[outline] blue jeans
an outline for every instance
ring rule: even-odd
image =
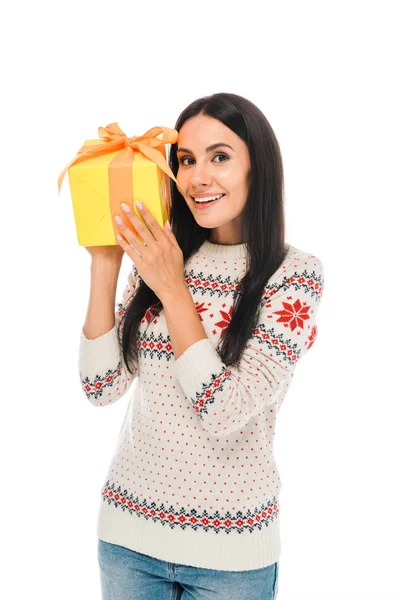
[[[223,571],[171,563],[133,551],[125,547],[106,542],[98,538],[98,558],[100,573],[102,600],[249,600],[275,600],[278,592],[278,562],[261,569],[242,571]]]

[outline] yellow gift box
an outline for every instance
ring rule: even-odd
[[[178,131],[163,127],[154,127],[141,136],[127,137],[115,122],[105,128],[99,127],[99,135],[101,139],[86,140],[74,159],[67,165],[59,176],[58,187],[60,193],[63,177],[68,172],[78,243],[82,246],[118,245],[115,235],[118,231],[113,218],[115,214],[123,215],[120,205],[124,202],[133,208],[143,222],[142,216],[134,204],[134,200],[138,199],[144,202],[161,227],[170,217],[170,198],[168,176],[178,184],[166,160],[165,143],[176,143],[178,136]]]

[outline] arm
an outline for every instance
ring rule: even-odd
[[[314,256],[306,257],[292,262],[278,281],[268,283],[264,291],[257,325],[253,330],[238,365],[229,367],[224,364],[210,339],[206,338],[195,341],[190,345],[189,323],[179,318],[179,312],[170,307],[168,329],[174,337],[172,341],[182,353],[175,362],[175,370],[179,383],[206,431],[212,436],[226,436],[242,428],[263,408],[280,402],[290,383],[297,363],[313,344],[317,335],[316,314],[323,290],[324,278],[322,263]],[[193,339],[197,338],[193,331]]]
[[[91,272],[91,283],[89,303],[85,323],[81,331],[79,351],[79,371],[81,386],[88,400],[95,406],[105,406],[113,403],[122,397],[127,391],[138,374],[138,366],[136,363],[133,376],[126,370],[122,358],[121,338],[118,334],[118,327],[128,305],[133,298],[137,285],[137,272],[134,266],[128,276],[128,281],[123,293],[122,301],[115,307],[118,276],[121,264],[103,263],[92,263]]]
[[[101,336],[109,331],[114,327],[115,321],[115,308],[116,290],[121,263],[113,261],[111,262],[92,260],[91,267],[91,281],[89,302],[85,322],[83,328],[83,333],[87,339],[93,340]]]
[[[196,342],[202,339],[208,339],[200,320],[190,292],[185,284],[181,289],[169,297],[162,297],[162,302],[166,319],[168,331],[173,349],[175,362],[179,358],[186,349]]]

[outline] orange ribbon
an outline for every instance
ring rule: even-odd
[[[109,178],[110,210],[112,215],[116,213],[120,214],[120,204],[121,200],[133,207],[133,191],[132,168],[135,151],[139,151],[153,162],[175,182],[180,192],[184,195],[184,191],[179,185],[160,148],[167,143],[175,143],[178,138],[178,132],[173,129],[158,126],[152,128],[140,136],[127,137],[115,121],[106,127],[98,127],[99,137],[107,143],[82,146],[75,157],[62,171],[58,179],[58,189],[60,193],[64,176],[70,167],[85,160],[120,150],[122,151],[109,163]],[[168,220],[170,217],[170,209],[169,202],[167,202]],[[157,139],[158,134],[162,134],[162,139]]]

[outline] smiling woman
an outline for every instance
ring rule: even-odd
[[[281,552],[279,495],[281,483],[273,452],[276,418],[294,374],[297,363],[313,345],[317,336],[316,316],[324,285],[323,267],[319,258],[286,243],[283,202],[283,169],[278,143],[266,118],[254,104],[238,95],[220,93],[194,101],[177,119],[178,142],[171,146],[169,162],[178,184],[171,180],[171,233],[154,221],[143,198],[143,223],[133,212],[127,216],[141,239],[122,226],[123,247],[134,262],[121,303],[117,307],[114,327],[107,329],[96,319],[104,334],[89,340],[82,330],[79,363],[83,391],[94,406],[107,406],[119,400],[137,379],[114,455],[102,486],[98,526],[98,550],[103,600],[128,599],[140,588],[148,600],[197,594],[206,600],[222,597],[275,600],[278,588],[278,562]],[[99,274],[108,301],[115,286],[115,273],[111,270],[112,285]]]

